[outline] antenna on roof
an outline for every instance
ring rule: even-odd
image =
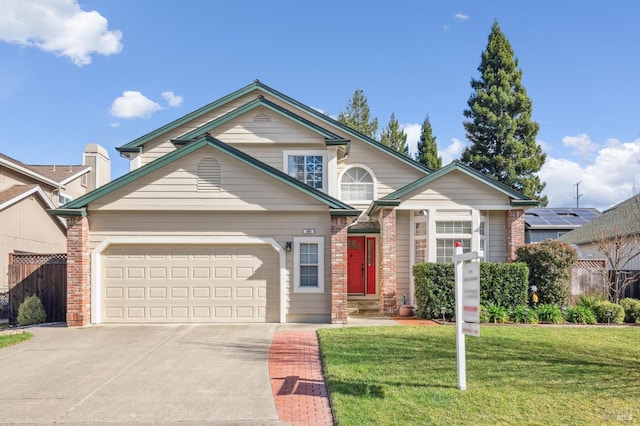
[[[582,195],[583,194],[579,194],[579,187],[582,181],[580,181],[573,185],[574,186],[576,187],[576,198],[575,196],[576,202],[576,208],[579,208],[579,200]]]

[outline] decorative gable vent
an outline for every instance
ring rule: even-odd
[[[271,122],[271,120],[269,116],[265,113],[259,113],[254,116],[253,121],[254,122],[258,123]]]
[[[198,180],[197,181],[197,191],[209,191],[220,192],[220,166],[218,162],[215,158],[205,158],[198,164],[197,173]]]

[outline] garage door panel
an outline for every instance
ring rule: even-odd
[[[104,254],[103,259],[101,316],[104,322],[256,322],[278,321],[278,307],[279,301],[277,255],[270,247],[266,246],[198,246],[194,247],[122,246],[110,247]]]

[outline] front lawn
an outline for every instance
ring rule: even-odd
[[[467,337],[467,391],[457,390],[455,331],[453,326],[427,327],[398,326],[331,329],[323,329],[318,331],[325,375],[337,425],[392,425],[413,424],[436,425],[466,424],[474,425],[517,424],[535,425],[640,424],[640,327],[599,327],[595,328],[561,327],[481,327],[481,338]]]
[[[0,335],[0,349],[9,346],[17,344],[22,342],[28,340],[33,337],[32,333],[25,332],[21,333],[9,334]]]

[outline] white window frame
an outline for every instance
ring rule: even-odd
[[[283,150],[283,165],[282,169],[285,174],[289,175],[288,167],[289,161],[288,160],[290,156],[322,156],[323,168],[323,175],[322,188],[315,188],[327,194],[328,188],[328,172],[329,168],[327,152],[326,150]],[[306,182],[302,181],[301,182],[306,184]]]
[[[58,205],[61,206],[73,201],[74,198],[71,196],[67,194],[60,192],[58,194]]]
[[[340,173],[338,177],[338,199],[343,200],[342,193],[342,180],[346,172],[354,168],[360,168],[368,172],[372,179],[372,183],[373,187],[372,192],[372,199],[354,200],[345,201],[345,202],[358,204],[359,203],[368,204],[377,199],[377,179],[375,174],[371,168],[364,164],[358,163],[354,163],[344,168]]]
[[[293,273],[294,281],[294,293],[324,293],[324,271],[325,267],[324,262],[324,237],[295,237],[293,242],[294,248],[293,252],[294,260],[294,269]],[[314,287],[300,286],[300,244],[317,244],[318,248],[318,286]]]

